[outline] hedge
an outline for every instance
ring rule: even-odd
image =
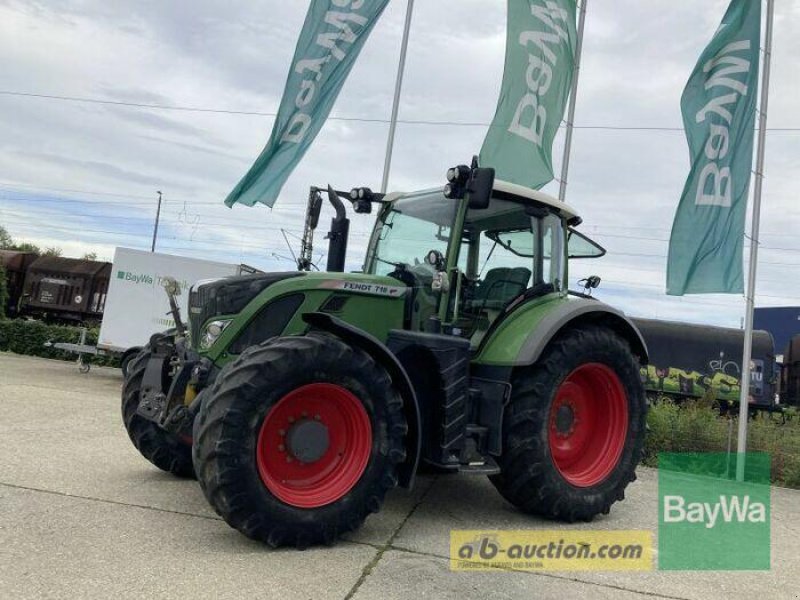
[[[64,360],[76,360],[77,355],[45,346],[47,341],[79,343],[80,339],[81,328],[74,326],[48,324],[38,321],[19,319],[0,321],[0,351],[4,351],[19,354]],[[95,356],[85,355],[84,360],[96,365],[107,366],[119,366],[119,358],[107,356]],[[92,345],[97,344],[99,328],[89,328],[87,332],[86,343]]]
[[[687,402],[680,405],[662,398],[650,407],[647,419],[649,430],[646,438],[644,464],[655,468],[658,464],[658,453],[665,452],[736,452],[738,425],[738,418],[722,416],[711,407],[700,401]],[[800,489],[800,416],[790,407],[783,416],[760,413],[749,421],[747,449],[752,452],[768,452],[771,457],[771,481],[778,485]]]

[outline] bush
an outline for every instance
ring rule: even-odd
[[[19,354],[64,360],[75,360],[77,355],[43,345],[48,341],[76,343],[80,341],[80,328],[75,326],[55,325],[48,324],[38,321],[16,319],[0,321],[0,350]],[[94,364],[104,366],[119,366],[119,360],[115,357],[86,355],[83,359]],[[98,339],[99,329],[95,327],[87,330],[86,344],[95,345]]]
[[[659,452],[724,452],[736,452],[738,425],[738,418],[722,416],[702,402],[685,402],[679,406],[667,399],[659,399],[650,407],[647,420],[649,429],[646,440],[643,464],[657,467]],[[760,413],[748,423],[748,451],[770,453],[772,466],[771,479],[773,483],[789,487],[800,488],[800,419]]]

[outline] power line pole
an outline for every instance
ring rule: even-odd
[[[162,203],[162,191],[157,191],[158,196],[157,211],[154,224],[154,228],[151,248],[151,252],[155,252],[160,216],[161,207]]]
[[[767,10],[761,94],[759,109],[759,123],[752,220],[751,242],[750,250],[745,317],[745,328],[740,399],[737,447],[738,458],[737,463],[737,481],[743,481],[745,472],[745,454],[746,450],[750,385],[751,381],[751,362],[754,304],[759,238],[761,202],[765,156],[766,131],[773,30],[774,0],[767,0]]]
[[[381,186],[381,193],[386,193],[391,165],[393,146],[398,115],[399,102],[404,72],[414,0],[408,0],[406,15],[397,75],[387,144],[383,174]]]
[[[559,185],[559,201],[565,202],[568,173],[574,124],[574,119],[579,75],[585,23],[587,0],[582,0],[579,11],[575,57],[572,87],[569,100],[565,139],[561,173]]]

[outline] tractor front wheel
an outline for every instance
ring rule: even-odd
[[[144,457],[158,468],[180,477],[190,478],[194,476],[190,443],[161,428],[155,423],[137,414],[143,378],[151,353],[148,346],[131,361],[123,386],[121,408],[124,426],[133,444]],[[164,376],[164,388],[168,383],[168,378]]]
[[[527,512],[567,521],[588,520],[601,513],[607,514],[614,502],[623,499],[626,486],[635,479],[635,470],[642,453],[645,432],[646,400],[639,372],[639,364],[625,341],[608,329],[593,326],[566,331],[552,343],[538,363],[517,373],[513,383],[512,397],[504,417],[504,449],[500,460],[501,474],[492,477],[493,483],[507,500]]]
[[[193,456],[198,479],[208,501],[224,521],[246,535],[275,547],[287,545],[303,548],[313,544],[334,542],[341,533],[358,528],[369,513],[379,511],[386,492],[397,485],[397,465],[404,460],[407,427],[402,410],[402,399],[393,386],[387,372],[366,353],[331,336],[313,333],[303,336],[278,337],[251,348],[222,370],[195,421]]]

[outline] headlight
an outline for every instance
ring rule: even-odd
[[[203,330],[199,346],[201,350],[207,350],[212,346],[232,321],[233,320],[215,320],[208,323]]]

